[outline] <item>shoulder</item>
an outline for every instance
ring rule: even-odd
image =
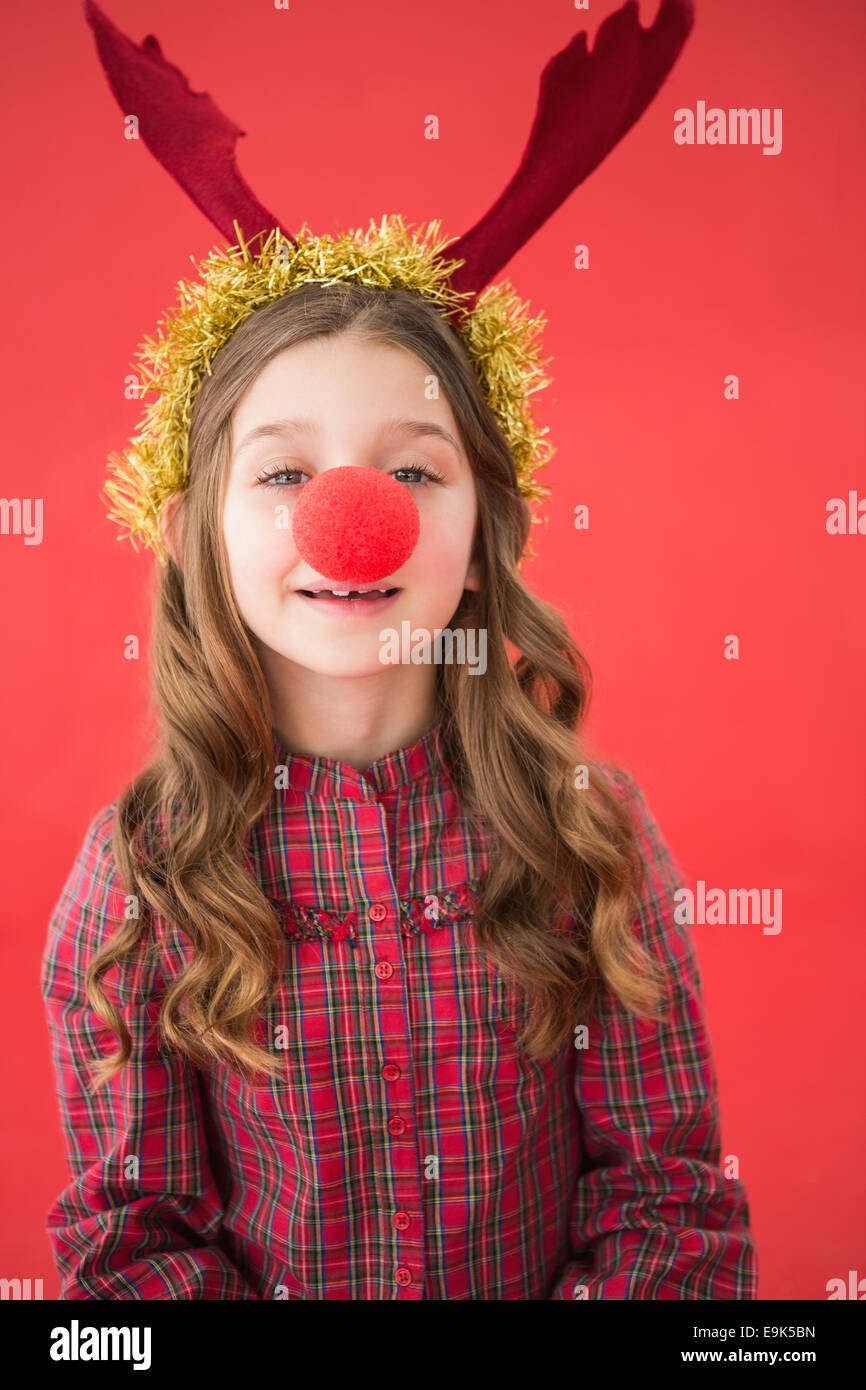
[[[91,959],[124,924],[128,925],[130,900],[120,878],[112,846],[116,802],[99,810],[89,823],[50,915],[40,971],[42,992],[47,997],[64,980],[82,982]],[[127,988],[142,983],[125,969],[122,973]],[[113,977],[115,985],[120,985],[121,974],[115,966],[106,978],[106,984]]]
[[[629,814],[642,857],[650,872],[655,875],[662,875],[669,879],[682,880],[683,874],[673,856],[654,813],[647,794],[633,773],[619,764],[608,762],[596,762],[595,766],[602,774],[613,792]]]
[[[694,969],[693,947],[688,925],[679,906],[678,895],[687,883],[680,864],[653,811],[652,800],[633,773],[620,765],[608,762],[596,762],[596,766],[628,812],[645,875],[641,888],[637,924],[641,939],[657,956]]]
[[[121,890],[112,844],[115,808],[116,802],[98,811],[86,829],[72,865],[68,872],[52,914],[52,922],[57,924],[65,911],[76,905],[92,926],[109,918],[122,920],[124,897]]]
[[[635,775],[623,765],[609,761],[595,761],[593,765],[601,774],[619,799],[629,806],[633,812],[643,810],[646,805],[646,801],[642,788]]]

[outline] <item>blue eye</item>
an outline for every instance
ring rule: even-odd
[[[268,486],[272,485],[276,485],[274,481],[277,477],[295,475],[300,477],[300,470],[295,469],[289,470],[282,467],[277,467],[269,473],[259,476],[258,480],[260,484]]]
[[[396,477],[397,473],[402,473],[415,474],[429,481],[442,481],[441,475],[422,465],[410,467],[404,467],[397,470],[391,476]]]

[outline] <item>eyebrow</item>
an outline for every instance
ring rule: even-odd
[[[459,457],[460,452],[459,445],[449,430],[433,421],[396,418],[383,423],[379,431],[380,438],[413,437],[433,437],[441,439],[450,446]],[[294,434],[305,434],[310,435],[318,433],[318,425],[312,419],[304,418],[284,419],[256,426],[245,435],[235,450],[235,457],[259,439],[273,437],[288,437]]]

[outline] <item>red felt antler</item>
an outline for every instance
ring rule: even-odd
[[[478,294],[567,197],[602,161],[643,113],[673,66],[695,21],[693,0],[663,0],[654,24],[648,30],[640,27],[637,0],[630,0],[600,25],[592,53],[587,51],[587,31],[581,31],[544,67],[536,114],[521,164],[500,197],[470,231],[448,247],[448,257],[466,261],[450,278],[453,290]],[[257,201],[236,167],[235,142],[244,132],[223,115],[206,93],[193,93],[184,74],[164,58],[155,36],[147,35],[140,48],[119,31],[92,0],[85,0],[85,9],[109,83],[124,113],[138,115],[141,135],[151,151],[231,244],[235,241],[235,220],[247,242],[276,226],[291,240],[284,225]]]
[[[165,59],[155,36],[147,35],[139,47],[124,35],[92,0],[85,0],[85,13],[96,40],[98,54],[112,90],[124,114],[138,116],[140,135],[157,160],[179,183],[230,244],[237,242],[233,221],[237,220],[246,241],[278,224],[285,233],[285,225],[260,204],[238,170],[235,160],[235,142],[246,133],[225,116],[205,92],[193,92],[184,73]]]
[[[538,104],[528,142],[517,171],[496,202],[468,233],[448,247],[448,255],[466,262],[451,275],[451,286],[459,292],[483,289],[577,186],[597,167],[642,114],[672,68],[694,23],[693,0],[663,0],[654,24],[648,30],[640,27],[637,0],[629,1],[600,25],[592,53],[586,52],[587,31],[580,31],[546,66],[541,77]]]

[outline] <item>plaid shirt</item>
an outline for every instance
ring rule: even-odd
[[[189,944],[152,917],[159,950],[113,968],[103,980],[133,1034],[133,1060],[95,1097],[83,1087],[89,1061],[116,1048],[115,1037],[86,1003],[85,965],[122,919],[127,904],[111,855],[112,804],[94,818],[51,918],[41,974],[70,1179],[45,1217],[65,1299],[736,1299],[756,1297],[756,1260],[744,1187],[721,1173],[717,1088],[689,929],[673,924],[672,894],[683,881],[631,774],[600,764],[634,814],[650,879],[635,927],[654,955],[675,967],[672,1020],[664,1026],[636,1019],[613,1002],[579,1049],[570,1036],[551,1060],[530,1062],[517,1045],[528,1005],[474,943],[472,907],[493,842],[460,812],[436,729],[359,772],[334,759],[290,753],[274,738],[278,774],[270,805],[249,834],[249,864],[285,926],[287,967],[255,1034],[283,1060],[279,1078],[245,1081],[220,1062],[203,1069],[159,1044],[155,1025],[166,984],[188,960]]]

